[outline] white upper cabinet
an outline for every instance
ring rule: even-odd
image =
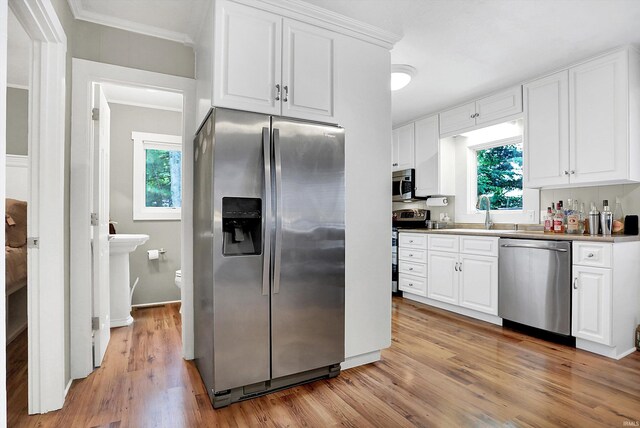
[[[438,115],[415,121],[415,158],[416,180],[416,196],[423,197],[434,195],[455,195],[455,151],[450,142],[440,140]]]
[[[629,178],[629,77],[629,51],[625,50],[590,61],[569,70],[570,153],[571,181],[575,183],[587,183],[611,181]]]
[[[220,2],[216,15],[215,48],[216,56],[215,60],[213,105],[270,114],[280,114],[281,109],[277,94],[276,85],[280,84],[281,72],[282,17],[265,11],[228,2]]]
[[[450,133],[468,129],[474,127],[476,124],[475,113],[476,115],[476,107],[475,102],[467,104],[440,113],[440,134],[450,134]]]
[[[524,85],[523,89],[524,95],[525,116],[524,129],[524,163],[525,187],[541,187],[552,185],[569,183],[569,136],[568,71],[565,70]]]
[[[213,105],[217,106],[326,122],[334,122],[334,74],[335,42],[336,34],[328,30],[248,6],[220,0],[216,5],[216,21],[214,39],[214,68]]]
[[[477,128],[481,125],[487,125],[497,123],[502,119],[515,115],[522,112],[522,86],[517,86],[501,92],[455,108],[440,113],[440,134],[443,136],[449,136],[454,135]]]
[[[414,122],[392,130],[392,167],[393,171],[409,169],[414,167],[415,134],[414,127]]]
[[[333,116],[334,106],[334,65],[335,33],[307,24],[284,18],[283,35],[282,115],[324,121]]]
[[[524,85],[525,109],[525,136],[524,140],[525,174],[525,187],[560,187],[627,183],[640,181],[640,58],[635,48],[626,48],[620,51],[600,57]]]

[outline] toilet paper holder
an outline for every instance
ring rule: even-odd
[[[160,254],[164,255],[166,252],[167,251],[163,248],[161,248],[158,250],[159,254]]]

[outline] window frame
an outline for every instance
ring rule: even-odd
[[[177,135],[149,133],[132,131],[133,149],[133,221],[156,220],[181,220],[181,207],[146,207],[146,159],[145,150],[149,149],[175,151],[182,153],[182,137]],[[181,188],[182,190],[183,181],[181,176]]]
[[[524,144],[524,138],[521,134],[516,136],[480,143],[466,143],[457,150],[458,165],[464,165],[464,170],[459,173],[458,177],[465,176],[460,182],[456,189],[463,203],[456,205],[456,221],[462,223],[483,223],[485,219],[485,210],[476,210],[477,194],[477,151],[509,144]],[[539,190],[526,188],[523,181],[523,206],[521,210],[490,210],[491,221],[495,223],[512,223],[537,224],[540,218],[539,205]],[[526,168],[525,160],[523,156],[523,175]],[[462,160],[458,156],[463,156]]]

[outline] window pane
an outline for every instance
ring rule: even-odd
[[[491,209],[502,210],[522,210],[522,143],[514,145],[505,145],[477,151],[477,196],[488,195],[491,201]]]
[[[168,207],[177,208],[181,207],[181,151],[149,149],[145,149],[146,162],[145,183],[145,207]]]

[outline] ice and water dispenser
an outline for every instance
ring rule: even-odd
[[[223,239],[223,255],[228,256],[251,255],[256,255],[261,254],[262,242],[262,214],[261,212],[262,202],[260,198],[248,198],[222,197],[222,226],[224,238]]]

